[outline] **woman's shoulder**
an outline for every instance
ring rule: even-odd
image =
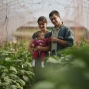
[[[35,39],[36,35],[36,31],[34,34],[33,32],[32,38]]]
[[[39,31],[37,31],[33,33],[32,38],[35,39],[36,37],[36,33]]]

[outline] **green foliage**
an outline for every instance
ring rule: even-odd
[[[63,55],[60,57],[55,56],[51,57],[48,58],[46,67],[44,68],[44,72],[42,68],[42,76],[44,77],[44,81],[37,83],[33,86],[33,89],[88,89],[89,87],[89,52],[89,44],[86,40],[82,39],[81,40],[79,44],[75,43],[75,45],[74,46],[58,52]],[[35,78],[31,65],[31,56],[29,52],[28,53],[27,48],[24,41],[22,41],[15,43],[11,43],[7,42],[4,44],[0,50],[0,89],[27,89],[35,83]]]
[[[28,53],[27,48],[24,41],[19,41],[21,42],[13,43],[6,42],[0,50],[0,89],[26,89],[26,86],[32,86],[35,81],[34,75],[31,65],[31,56],[29,52]]]
[[[89,46],[88,42],[83,39],[82,39],[79,44],[75,44],[73,47],[63,50],[59,52],[60,54],[61,52],[62,56],[58,58],[59,57],[51,57],[48,59],[48,63],[51,63],[52,67],[53,68],[46,67],[46,69],[45,69],[43,74],[45,75],[45,79],[44,77],[45,80],[40,82],[33,87],[33,89],[39,89],[37,88],[42,89],[89,89]]]

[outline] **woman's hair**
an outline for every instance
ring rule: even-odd
[[[39,21],[44,21],[42,22],[47,23],[47,21],[46,17],[42,16],[40,16],[37,21],[39,24]]]
[[[60,16],[59,12],[55,10],[54,9],[51,13],[50,11],[49,17],[53,16],[55,13],[56,16]]]

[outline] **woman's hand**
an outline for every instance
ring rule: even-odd
[[[33,51],[32,43],[34,39],[31,39],[31,40],[28,47],[28,51],[33,55],[34,49]]]
[[[32,43],[31,47],[35,48],[34,47],[34,44]]]
[[[45,47],[39,46],[35,47],[34,50],[35,52],[37,50],[48,51],[50,50],[50,45]]]
[[[41,46],[38,46],[34,48],[34,51],[39,50],[41,50]]]

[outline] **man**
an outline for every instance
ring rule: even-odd
[[[63,49],[68,47],[73,46],[74,42],[74,37],[71,29],[64,25],[60,18],[60,15],[58,11],[55,10],[53,11],[49,14],[49,17],[51,21],[54,25],[54,26],[51,33],[50,32],[51,40],[51,55],[57,54],[57,52]]]

